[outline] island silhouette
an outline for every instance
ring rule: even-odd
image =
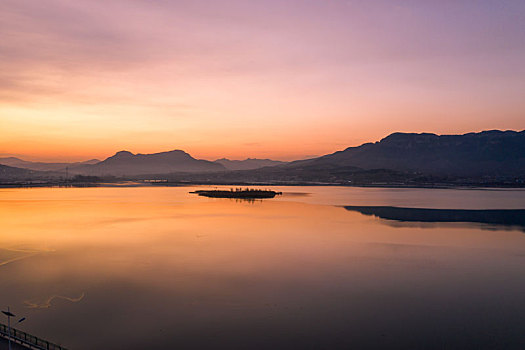
[[[194,193],[200,196],[215,198],[225,198],[248,199],[258,199],[273,198],[278,195],[282,195],[282,192],[278,192],[270,190],[255,189],[247,188],[244,189],[240,188],[233,189],[227,190],[198,190],[189,193]]]

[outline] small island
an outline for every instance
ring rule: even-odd
[[[229,198],[252,199],[256,199],[273,198],[277,195],[282,195],[282,192],[278,192],[270,190],[266,190],[245,188],[246,189],[239,188],[233,189],[227,190],[199,190],[189,193],[195,193],[201,196],[209,197],[214,198]]]

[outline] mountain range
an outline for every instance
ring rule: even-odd
[[[236,170],[250,170],[268,166],[284,164],[285,162],[266,159],[248,158],[244,160],[232,160],[223,158],[212,161],[195,159],[186,152],[179,150],[149,154],[134,154],[128,151],[120,151],[104,160],[92,159],[87,161],[67,163],[63,162],[59,163],[33,162],[14,157],[8,157],[0,158],[0,164],[6,166],[37,171],[52,171],[65,173],[66,167],[70,174],[92,175],[103,176],[107,175],[116,176],[159,174],[177,172],[202,172]]]
[[[86,164],[81,166],[75,167],[73,172],[78,174],[102,176],[110,175],[115,176],[128,176],[182,172],[209,172],[226,171],[227,169],[221,164],[205,160],[196,159],[187,153],[181,150],[170,151],[151,154],[134,154],[128,151],[119,151],[114,155],[102,161],[95,164]]]
[[[439,135],[428,133],[394,133],[375,143],[366,143],[357,147],[353,147],[314,159],[292,162],[288,167],[306,167],[324,168],[333,166],[342,167],[355,167],[366,170],[375,169],[386,169],[404,172],[414,172],[431,175],[442,176],[463,176],[472,177],[495,176],[525,176],[525,132],[491,130],[461,135]]]
[[[59,171],[67,167],[71,175],[112,176],[135,179],[148,178],[169,179],[175,181],[202,181],[222,183],[247,182],[311,182],[334,183],[404,183],[418,181],[462,181],[466,179],[474,181],[525,181],[525,132],[492,130],[460,135],[439,135],[428,133],[394,133],[374,143],[367,143],[320,157],[286,163],[267,159],[228,160],[224,158],[213,161],[196,159],[182,150],[176,150],[151,154],[136,154],[126,151],[121,151],[102,161],[94,160],[76,163],[33,163],[14,158],[0,158],[0,164],[16,167],[20,170],[5,168],[0,169],[0,179],[16,173],[23,176],[56,176],[56,172],[41,173],[37,171]],[[22,172],[20,168],[32,171],[32,173]]]

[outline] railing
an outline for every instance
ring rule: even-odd
[[[19,343],[28,347],[32,349],[43,350],[66,350],[64,347],[54,344],[42,339],[11,327],[11,341]],[[8,326],[0,323],[0,337],[7,339],[9,338],[9,333]]]

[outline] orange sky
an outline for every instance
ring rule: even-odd
[[[489,1],[469,2],[406,1],[402,5],[389,1],[271,1],[219,0],[211,4],[192,1],[155,2],[114,0],[106,2],[49,0],[44,3],[27,0],[4,0],[0,5],[0,156],[13,155],[32,160],[81,160],[106,157],[122,149],[142,154],[181,148],[196,157],[205,159],[258,157],[288,160],[324,154],[381,138],[394,131],[460,133],[490,129],[525,129],[525,36],[524,3],[516,0],[503,4]]]

